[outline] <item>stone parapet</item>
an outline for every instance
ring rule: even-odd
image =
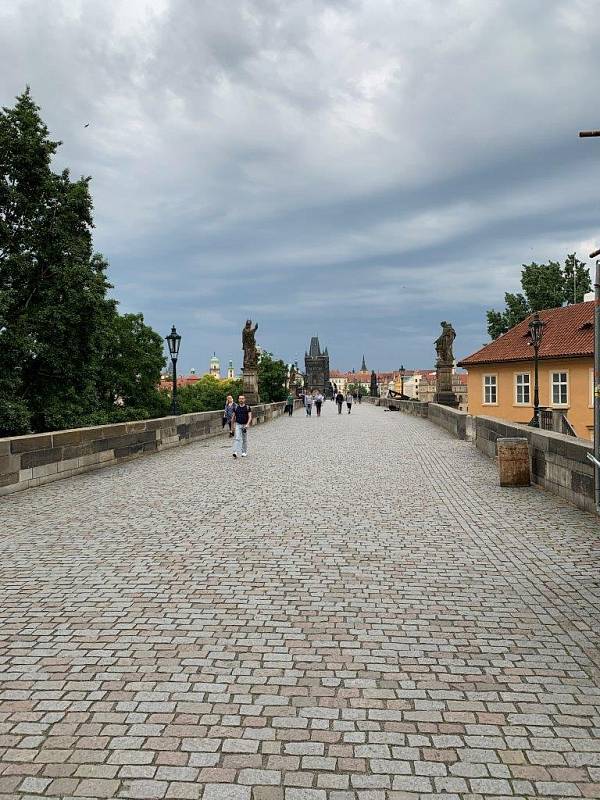
[[[118,463],[150,453],[215,436],[225,435],[222,426],[222,410],[107,425],[0,439],[0,496]],[[285,402],[252,405],[254,424],[267,422],[283,414]],[[297,408],[302,404],[296,401]]]
[[[519,437],[527,439],[530,453],[532,482],[571,502],[581,509],[592,512],[595,510],[594,499],[594,477],[592,464],[587,458],[587,454],[593,452],[592,442],[551,431],[543,430],[486,416],[474,417],[476,430],[475,443],[479,450],[492,458],[496,458],[497,452],[496,439],[507,437]]]
[[[393,411],[401,411],[405,413],[426,418],[428,417],[428,403],[421,403],[417,401],[410,401],[391,398],[374,398],[370,396],[363,398],[363,402],[369,402],[377,406],[383,407]]]
[[[452,408],[434,403],[423,403],[397,400],[389,398],[365,398],[373,404],[429,419],[433,423],[445,429],[458,439],[472,441],[480,451],[493,459],[497,458],[497,438],[526,438],[529,446],[532,482],[569,501],[579,508],[591,512],[595,512],[593,467],[586,454],[594,452],[592,442],[552,431],[543,430],[486,416],[474,416]]]
[[[435,403],[430,403],[428,411],[428,419],[447,430],[457,438],[463,440],[474,440],[474,428],[473,419],[469,414],[446,405],[442,405]]]

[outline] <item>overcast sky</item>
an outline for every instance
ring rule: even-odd
[[[600,0],[89,0],[0,0],[0,104],[9,106],[28,83],[53,136],[64,142],[55,166],[94,177],[95,246],[110,262],[110,277],[122,311],[142,311],[148,323],[165,335],[174,321],[182,334],[181,367],[205,372],[212,352],[240,367],[242,322],[248,317],[259,321],[258,344],[287,360],[301,358],[312,334],[329,347],[332,368],[359,368],[363,351],[369,368],[432,367],[440,320],[451,320],[457,332],[455,355],[465,356],[486,342],[485,309],[501,305],[504,291],[517,289],[522,262],[558,258],[575,249],[582,257],[600,245],[600,139],[578,140],[578,129],[600,127]]]

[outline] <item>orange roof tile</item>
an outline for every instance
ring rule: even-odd
[[[539,354],[539,359],[552,359],[582,356],[589,357],[593,356],[594,324],[594,300],[558,308],[540,311],[539,315],[545,324]],[[533,349],[529,343],[530,339],[528,326],[532,316],[525,319],[500,337],[459,362],[459,366],[467,368],[472,365],[512,361],[533,361]]]

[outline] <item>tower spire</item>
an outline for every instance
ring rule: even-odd
[[[365,357],[363,353],[361,368],[361,371],[365,372],[366,370],[367,372],[367,365],[366,367]]]

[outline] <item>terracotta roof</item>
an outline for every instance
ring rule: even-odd
[[[540,311],[539,315],[545,324],[539,354],[540,359],[570,358],[580,356],[591,357],[593,353],[594,326],[593,328],[594,301]],[[500,337],[466,358],[459,362],[459,366],[468,367],[472,365],[512,361],[533,361],[533,349],[530,344],[528,325],[532,315],[522,321]]]

